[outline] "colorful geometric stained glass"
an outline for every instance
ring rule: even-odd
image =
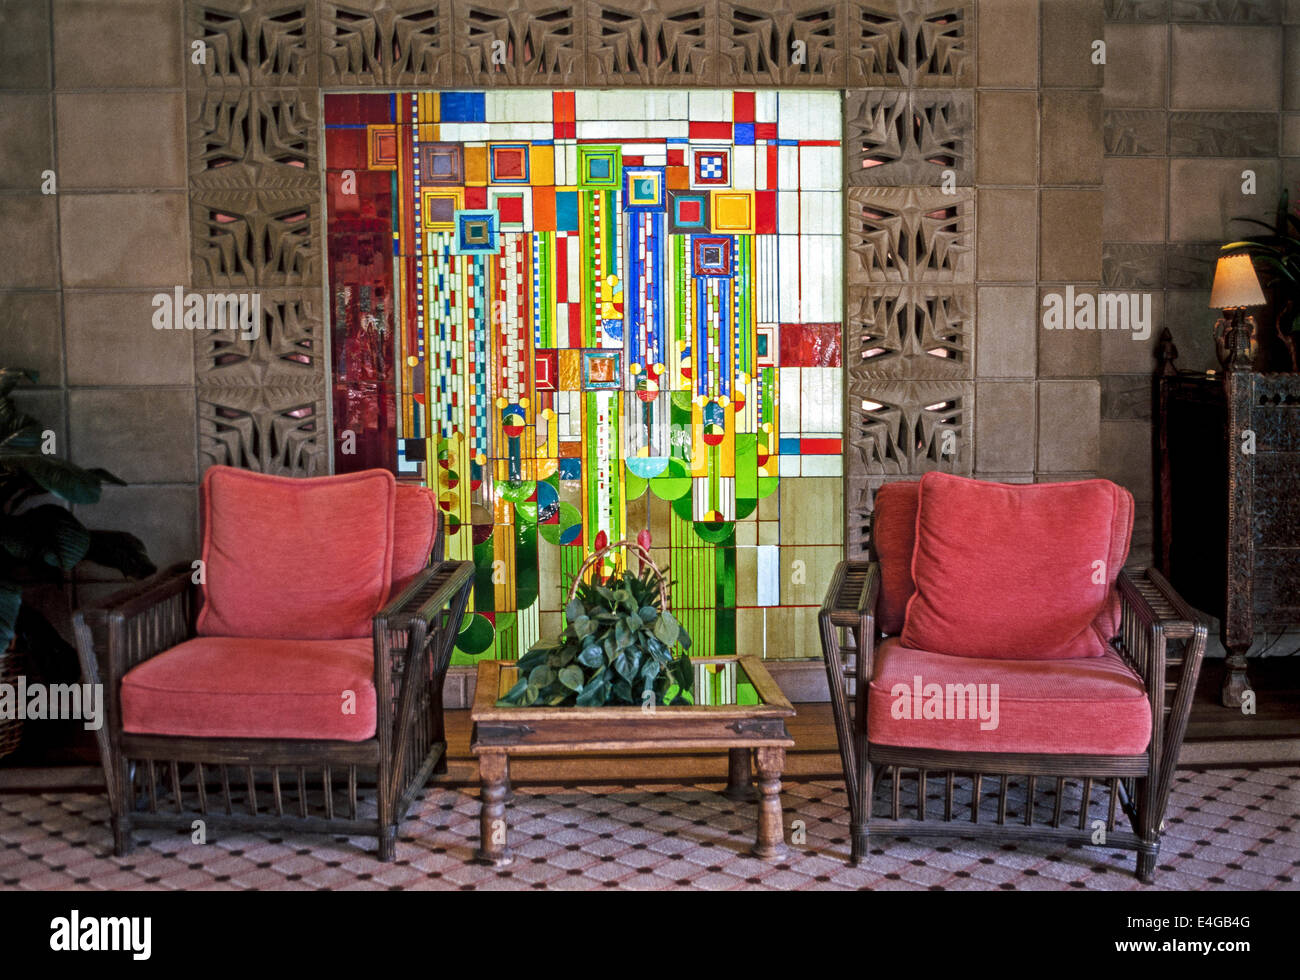
[[[841,111],[836,93],[768,91],[527,91],[325,95],[336,470],[384,466],[434,487],[448,520],[448,557],[474,560],[478,577],[452,662],[521,655],[537,638],[559,632],[568,588],[583,557],[597,545],[650,529],[655,559],[670,570],[672,607],[694,636],[696,655],[756,652],[771,657],[815,655],[815,610],[842,550]]]

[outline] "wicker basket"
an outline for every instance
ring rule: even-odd
[[[26,659],[25,654],[16,648],[12,641],[8,649],[0,653],[0,684],[9,684],[16,685],[19,677],[24,671]],[[22,738],[23,722],[19,716],[11,719],[0,719],[0,758],[7,756],[18,748]]]
[[[610,544],[595,551],[584,560],[575,575],[567,598],[571,602],[576,596],[579,586],[599,564],[606,555],[618,548],[625,548],[631,556],[635,556],[638,561],[638,571],[647,566],[656,574],[662,610],[669,611],[669,601],[666,576],[653,560],[648,550],[636,541],[625,539]]]

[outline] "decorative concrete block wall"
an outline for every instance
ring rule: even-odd
[[[105,489],[101,503],[76,508],[87,525],[131,530],[145,540],[159,564],[192,557],[196,541],[196,483],[200,470],[195,437],[196,409],[192,334],[151,329],[152,296],[190,283],[182,13],[169,0],[127,0],[111,4],[69,0],[10,0],[0,5],[0,215],[5,261],[0,264],[0,363],[38,369],[41,384],[19,394],[20,405],[56,430],[59,450],[83,466],[105,466],[130,484]]]
[[[1151,294],[1155,321],[1150,338],[1140,342],[1123,333],[1102,333],[1098,376],[1101,387],[1101,474],[1129,487],[1138,499],[1135,558],[1149,561],[1152,536],[1151,375],[1155,345],[1162,328],[1169,327],[1179,351],[1178,366],[1185,369],[1217,369],[1211,332],[1219,313],[1208,306],[1218,246],[1253,230],[1232,218],[1249,216],[1271,221],[1282,186],[1289,188],[1293,205],[1300,192],[1300,148],[1295,133],[1300,124],[1300,3],[1271,0],[1139,2],[1110,1],[1106,5],[1107,64],[1104,83],[1103,288]],[[1254,195],[1243,193],[1246,171],[1254,174]]]
[[[707,86],[814,87],[845,92],[845,534],[851,554],[864,547],[874,488],[933,468],[1019,482],[1110,475],[1138,495],[1138,557],[1150,542],[1149,347],[1121,332],[1045,332],[1041,300],[1068,287],[1152,292],[1152,339],[1169,324],[1188,366],[1210,366],[1209,260],[1231,217],[1251,209],[1229,193],[1244,168],[1257,172],[1257,211],[1270,214],[1279,186],[1300,180],[1300,4],[1295,0],[785,0],[760,4],[666,0],[350,0],[0,0],[0,217],[8,260],[0,266],[0,361],[38,367],[42,381],[21,399],[54,427],[74,461],[120,470],[130,486],[110,489],[86,519],[139,532],[161,563],[192,556],[197,541],[196,482],[213,462],[301,476],[330,470],[319,100],[322,89]],[[225,332],[152,329],[153,297],[179,288],[203,294],[258,291],[264,299],[258,339]],[[792,655],[816,653],[808,621],[790,621],[785,631],[810,637]],[[44,170],[56,172],[58,194],[40,193]],[[1105,66],[1092,60],[1096,40],[1107,43]]]

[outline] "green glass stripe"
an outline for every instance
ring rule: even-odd
[[[617,541],[623,538],[622,505],[622,486],[618,476],[622,469],[622,462],[620,458],[622,414],[620,410],[618,393],[613,393],[610,399],[611,405],[609,412],[610,422],[609,444],[611,448],[611,472],[605,475],[610,487],[609,521],[611,541]]]
[[[600,511],[598,502],[597,487],[598,469],[596,445],[597,417],[595,394],[589,392],[584,395],[585,416],[583,436],[586,449],[587,501],[587,519],[584,529],[584,545],[588,548],[592,548],[592,542],[599,526]]]
[[[708,479],[709,511],[720,511],[720,452],[718,446],[711,446],[708,450]]]
[[[776,368],[765,366],[762,370],[762,403],[764,410],[764,420],[773,423],[768,443],[769,454],[774,454],[779,443],[779,429],[774,418],[773,410],[775,403]]]
[[[474,609],[479,612],[495,610],[495,591],[492,579],[492,567],[494,559],[493,540],[489,540],[473,546],[473,558],[475,565],[474,592]]]
[[[583,212],[581,243],[581,259],[582,267],[580,274],[583,284],[583,341],[585,346],[594,346],[594,340],[596,305],[595,277],[593,269],[596,239],[593,200],[593,191],[580,191],[580,200]]]
[[[752,350],[753,338],[752,331],[754,308],[754,269],[753,238],[749,236],[740,236],[742,266],[741,275],[738,279],[738,287],[740,307],[740,326],[736,358],[739,372],[752,375]]]
[[[714,547],[700,540],[690,521],[682,518],[674,508],[670,517],[671,547],[670,563],[673,570],[671,597],[674,616],[685,625],[693,640],[690,652],[692,656],[713,656],[716,648],[716,604]]]
[[[538,232],[540,329],[541,345],[544,349],[556,347],[554,315],[554,265],[552,254],[555,238],[555,232]]]
[[[607,244],[606,274],[615,274],[619,267],[619,261],[621,250],[621,243],[618,231],[618,215],[616,209],[616,192],[611,190],[604,192],[605,198],[602,213],[604,240]]]
[[[686,342],[690,334],[687,313],[688,298],[694,282],[686,272],[686,244],[687,240],[685,236],[675,236],[673,240],[674,244],[674,274],[673,281],[678,314],[674,339]]]
[[[561,603],[566,606],[569,592],[583,560],[583,550],[580,546],[566,545],[561,547]],[[562,616],[563,621],[567,626],[567,616]]]

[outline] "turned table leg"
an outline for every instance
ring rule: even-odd
[[[728,783],[722,794],[728,799],[747,802],[758,800],[758,794],[753,784],[751,761],[752,751],[747,748],[731,748],[729,752],[729,760]]]
[[[1246,653],[1250,644],[1235,644],[1226,651],[1224,682],[1221,691],[1221,702],[1223,706],[1240,710],[1243,699],[1250,686]]]
[[[780,797],[781,777],[786,751],[782,748],[761,747],[754,750],[755,761],[759,779],[758,785],[761,796],[758,806],[758,828],[754,854],[765,859],[776,859],[784,857],[787,853],[784,835],[782,803]]]
[[[475,856],[480,860],[500,867],[509,864],[514,858],[508,846],[508,826],[506,816],[506,801],[510,793],[508,755],[504,752],[483,752],[479,757],[481,792],[480,844]]]

